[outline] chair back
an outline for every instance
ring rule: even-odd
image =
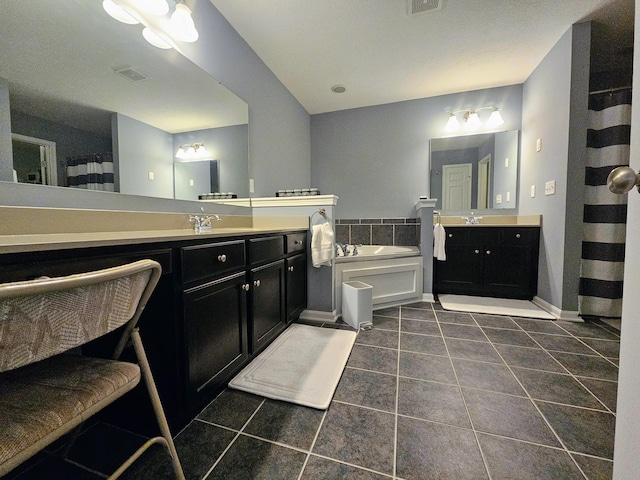
[[[161,267],[156,261],[142,260],[125,265],[96,271],[62,277],[46,278],[0,285],[0,372],[11,370],[58,354],[82,345],[129,323],[125,332],[130,332],[135,326],[161,274]]]

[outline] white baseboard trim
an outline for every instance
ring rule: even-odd
[[[339,318],[339,316],[335,310],[331,312],[323,311],[308,310],[304,310],[300,315],[300,319],[309,321],[326,322],[330,322],[335,323]]]
[[[431,303],[435,303],[435,298],[433,294],[431,293],[423,293],[422,297],[422,301],[425,302]]]
[[[577,311],[562,310],[554,305],[546,301],[539,297],[535,296],[532,300],[532,304],[533,303],[542,309],[554,316],[559,320],[571,321],[578,322],[583,322],[583,319],[579,315]]]

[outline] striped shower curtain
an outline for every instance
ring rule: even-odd
[[[74,188],[79,188],[93,190],[109,191],[114,192],[114,177],[113,158],[111,153],[99,154],[85,155],[73,157],[67,157],[67,186]]]
[[[579,314],[583,316],[614,317],[621,317],[627,208],[627,196],[610,193],[606,183],[608,175],[614,167],[629,165],[629,154],[631,111],[631,88],[591,95],[589,101],[589,121],[587,141],[587,160],[585,182],[585,200],[583,218],[583,233],[581,271],[579,294]]]

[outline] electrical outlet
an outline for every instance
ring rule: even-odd
[[[531,185],[530,190],[530,194],[531,198],[534,198],[536,195],[536,187],[535,185]]]
[[[538,138],[536,142],[536,151],[539,152],[541,151],[542,147],[542,139],[540,138]]]
[[[496,197],[496,204],[501,204],[502,202],[502,196],[501,194],[497,194]]]
[[[154,172],[150,171],[148,173],[148,180],[153,181],[154,179]]]
[[[553,195],[555,194],[556,184],[555,180],[553,180],[545,183],[545,195]]]

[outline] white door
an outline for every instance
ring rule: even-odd
[[[471,207],[471,192],[472,170],[472,163],[443,166],[443,186],[442,184],[443,199],[442,210],[469,210]]]

